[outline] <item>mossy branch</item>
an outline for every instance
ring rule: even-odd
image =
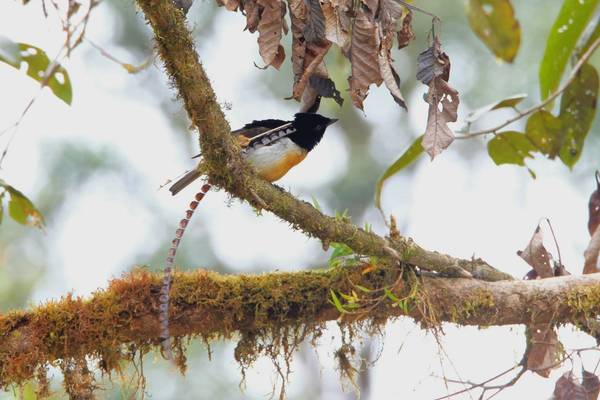
[[[464,325],[554,324],[571,323],[580,325],[600,314],[600,274],[562,277],[531,281],[486,282],[474,279],[420,277],[412,280],[398,268],[379,268],[365,274],[362,265],[323,270],[255,275],[223,275],[203,270],[176,274],[172,290],[172,309],[171,330],[174,336],[198,335],[206,338],[229,338],[234,333],[241,333],[240,343],[251,337],[302,328],[315,329],[324,322],[341,318],[343,323],[365,320],[379,324],[405,313],[428,327],[446,321]],[[59,360],[79,359],[87,355],[98,359],[102,368],[110,372],[132,349],[144,353],[159,345],[158,293],[161,285],[161,275],[138,269],[121,278],[113,280],[107,289],[96,292],[87,299],[67,297],[55,302],[50,302],[25,312],[13,312],[0,317],[0,387],[32,379],[39,368]],[[365,312],[342,314],[332,305],[330,291],[349,294],[358,287],[372,289],[370,293],[361,292],[360,302],[366,304],[380,293],[376,290],[387,286],[399,297],[408,296],[411,305],[407,308],[399,307],[387,298]],[[420,290],[411,290],[416,284]]]
[[[200,62],[183,14],[173,5],[171,0],[137,0],[154,32],[158,50],[173,84],[183,101],[189,117],[200,132],[200,142],[207,172],[212,182],[236,197],[246,201],[258,209],[266,209],[311,236],[320,239],[323,243],[338,242],[345,243],[357,253],[376,256],[394,263],[401,261],[421,268],[454,276],[466,276],[465,271],[477,278],[493,281],[511,279],[510,275],[500,272],[482,260],[462,260],[438,253],[425,250],[408,238],[388,239],[366,231],[349,222],[324,215],[308,203],[299,200],[287,192],[257,177],[241,159],[239,149],[231,138],[229,126],[217,101],[209,80]]]

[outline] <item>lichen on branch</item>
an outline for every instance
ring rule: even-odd
[[[175,274],[172,290],[172,305],[171,332],[177,338],[199,336],[206,340],[232,337],[233,332],[241,335],[236,356],[240,362],[255,359],[259,349],[250,345],[260,337],[280,338],[292,332],[304,332],[299,338],[321,329],[323,322],[337,320],[344,324],[368,323],[379,325],[404,314],[429,327],[434,327],[445,321],[463,325],[561,324],[570,323],[580,326],[600,314],[600,274],[561,277],[530,281],[485,282],[473,279],[419,277],[416,281],[398,268],[370,268],[367,273],[363,264],[319,270],[255,275],[224,275],[200,269],[195,271]],[[131,351],[143,354],[158,347],[160,331],[158,295],[162,276],[140,268],[110,282],[107,289],[98,291],[86,299],[69,296],[35,307],[28,311],[11,312],[0,317],[0,387],[23,383],[31,378],[42,379],[39,371],[66,360],[94,359],[105,372],[118,368],[120,360],[131,359]],[[357,312],[341,313],[331,300],[331,291],[341,295],[359,291]],[[411,299],[407,307],[399,307],[396,302],[386,298],[371,307],[374,299],[380,299],[385,287],[394,297]],[[414,282],[418,284],[418,291],[412,290]]]

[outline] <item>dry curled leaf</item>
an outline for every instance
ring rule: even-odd
[[[380,46],[377,60],[381,77],[393,98],[395,102],[406,110],[406,103],[400,90],[400,79],[392,64],[391,51],[395,34],[397,21],[402,17],[402,8],[398,3],[393,0],[381,0],[378,15],[379,17],[378,34],[380,38]]]
[[[295,83],[293,90],[293,95],[292,97],[298,100],[302,97],[310,78],[315,75],[328,78],[328,73],[325,67],[323,60],[331,45],[327,40],[324,46],[319,46],[314,43],[308,43],[305,49],[305,53],[303,69],[299,79]]]
[[[288,4],[291,22],[292,40],[292,67],[294,74],[294,82],[296,83],[300,78],[304,69],[304,62],[306,50],[306,41],[303,33],[305,25],[306,7],[303,0],[288,0]]]
[[[392,0],[379,0],[379,8],[378,17],[382,30],[385,34],[389,31],[396,32],[396,22],[401,18],[403,13],[403,9],[396,1]]]
[[[600,380],[598,376],[593,373],[589,372],[582,368],[582,385],[585,390],[587,396],[587,400],[597,400],[600,393]]]
[[[588,400],[586,391],[583,387],[577,380],[575,376],[572,371],[567,371],[557,380],[553,394],[553,400]]]
[[[259,37],[258,36],[259,52],[266,66],[271,65],[278,70],[285,58],[285,53],[284,48],[280,44],[283,28],[283,21],[280,0],[259,0],[258,4],[262,7],[262,11],[258,25]]]
[[[408,12],[404,16],[402,22],[401,29],[397,33],[397,46],[399,50],[407,46],[415,37],[415,35],[412,26],[412,13],[409,9]]]
[[[306,8],[307,12],[305,25],[303,33],[306,40],[308,43],[320,42],[325,39],[325,17],[320,4],[319,0],[305,0]]]
[[[386,54],[379,53],[378,58],[379,68],[384,82],[395,102],[405,109],[407,109],[406,103],[400,90],[400,79],[391,62],[391,59],[389,51],[385,51]]]
[[[331,98],[341,107],[343,103],[343,99],[340,93],[335,86],[335,83],[330,79],[314,75],[309,78],[309,83],[310,87],[314,89],[318,96],[327,98]]]
[[[350,33],[349,35],[351,20],[347,13],[348,9],[348,5],[330,1],[327,1],[322,4],[322,10],[325,20],[325,37],[331,42],[336,44],[341,48],[343,53],[346,54],[349,49],[350,43]]]
[[[377,12],[379,5],[380,0],[362,0],[358,3],[361,4],[366,9],[373,18]]]
[[[248,32],[254,33],[258,27],[260,19],[260,15],[258,3],[254,0],[244,0],[242,4],[244,13],[246,17],[246,26],[244,29],[250,31]]]
[[[455,137],[447,124],[456,121],[459,102],[458,92],[448,84],[451,64],[449,58],[441,49],[441,45],[436,35],[431,46],[419,55],[417,61],[417,78],[430,87],[425,100],[429,105],[427,125],[422,144],[423,148],[430,156],[432,160],[451,144]]]
[[[373,83],[377,85],[381,84],[383,80],[380,73],[378,60],[379,48],[379,38],[377,28],[372,16],[366,7],[361,7],[357,13],[354,22],[352,33],[352,40],[350,48],[351,72],[352,75],[349,77],[350,95],[355,106],[362,110],[363,108],[363,102],[368,93],[369,86]]]
[[[454,134],[446,124],[457,121],[457,111],[459,103],[458,92],[448,85],[446,81],[440,77],[435,77],[430,83],[426,100],[429,105],[427,125],[422,144],[423,148],[430,156],[432,160],[451,144],[455,138]]]
[[[519,251],[516,253],[532,267],[540,278],[546,278],[554,276],[554,272],[552,268],[552,258],[550,254],[543,245],[543,235],[540,226],[538,225],[527,247],[523,251]]]
[[[533,371],[539,375],[547,378],[553,369],[557,368],[560,364],[560,360],[563,350],[563,346],[559,341],[555,330],[545,324],[540,325],[535,325],[528,327],[528,334],[529,338],[528,342],[527,363],[526,362],[527,369]]]
[[[418,55],[417,60],[417,71],[416,78],[426,85],[429,85],[432,80],[437,77],[440,77],[447,82],[449,80],[450,68],[451,64],[448,55],[441,50],[441,44],[436,37],[430,47]]]

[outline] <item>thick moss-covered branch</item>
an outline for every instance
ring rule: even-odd
[[[407,311],[409,316],[428,326],[446,321],[464,325],[494,325],[551,323],[555,324],[572,323],[579,325],[600,314],[600,274],[561,277],[534,281],[487,282],[471,279],[428,277],[417,278],[397,268],[384,268],[365,273],[361,266],[323,270],[255,275],[223,275],[203,270],[176,274],[172,290],[172,308],[171,331],[174,336],[200,335],[205,338],[230,337],[233,332],[240,332],[242,339],[305,327],[311,329],[320,326],[323,322],[340,318],[340,312],[331,302],[331,291],[339,295],[359,292],[357,313],[343,315],[347,322],[366,320],[380,324]],[[37,369],[58,361],[91,356],[101,360],[101,366],[110,372],[131,348],[144,352],[159,343],[158,296],[161,283],[161,276],[139,268],[121,279],[114,279],[107,289],[96,292],[88,299],[68,297],[36,307],[29,311],[8,313],[0,318],[0,386],[22,382],[33,377]],[[404,307],[392,306],[393,302],[376,289],[389,288],[397,297],[409,299]],[[358,290],[358,285],[372,290],[368,293]]]
[[[393,261],[402,261],[429,270],[434,270],[456,276],[464,275],[465,270],[479,279],[492,280],[512,279],[509,275],[496,270],[482,260],[462,260],[425,250],[406,237],[392,241],[366,231],[346,221],[325,216],[308,203],[298,200],[287,192],[279,189],[252,174],[240,157],[239,150],[229,134],[230,128],[216,99],[208,78],[198,58],[192,38],[186,25],[183,13],[174,7],[171,0],[137,0],[154,31],[158,49],[167,71],[183,102],[190,118],[201,133],[200,140],[207,172],[213,182],[235,196],[248,202],[258,209],[265,208],[309,235],[318,238],[325,243],[340,242],[347,244],[357,253],[376,256]]]

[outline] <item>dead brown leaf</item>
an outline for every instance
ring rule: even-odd
[[[408,12],[404,16],[402,22],[401,29],[397,33],[397,44],[399,50],[407,46],[415,37],[412,26],[412,13],[409,9]]]
[[[582,368],[582,385],[585,390],[587,396],[587,400],[597,400],[600,393],[600,380],[598,376],[593,373],[587,371]]]
[[[459,102],[458,92],[448,84],[451,64],[449,58],[441,49],[441,45],[437,36],[435,36],[432,45],[426,50],[420,53],[417,59],[417,72],[416,77],[430,88],[425,100],[429,105],[428,117],[426,131],[423,138],[422,145],[425,150],[430,156],[432,160],[451,144],[454,140],[454,134],[446,124],[456,121]]]
[[[259,37],[258,36],[259,52],[266,66],[272,66],[278,70],[285,58],[285,52],[283,48],[280,44],[281,36],[282,38],[283,22],[280,0],[258,0],[258,4],[262,7],[262,11],[258,25]]]
[[[557,380],[553,394],[553,400],[587,400],[587,395],[585,390],[577,380],[575,376],[572,371],[567,371]]]
[[[417,72],[416,76],[418,80],[422,81],[425,85],[429,85],[432,80],[436,77],[440,77],[447,82],[449,81],[450,68],[451,64],[448,55],[441,50],[441,44],[436,36],[433,41],[432,45],[427,49],[419,54],[417,58]]]
[[[325,39],[325,17],[321,8],[320,1],[318,0],[305,0],[306,8],[307,11],[306,16],[305,25],[303,33],[307,42],[312,43],[319,43]]]
[[[388,32],[396,32],[396,24],[398,20],[402,17],[403,12],[403,8],[396,1],[392,0],[379,0],[379,6],[378,19],[380,23],[384,35],[387,35]]]
[[[334,5],[332,1],[327,1],[322,4],[322,9],[325,20],[325,37],[330,41],[336,44],[341,48],[343,53],[346,54],[349,49],[350,43],[350,36],[349,32],[350,28],[350,19],[347,13],[348,9],[341,5]]]
[[[589,204],[589,210],[588,229],[591,236],[596,231],[598,226],[600,226],[600,171],[596,171],[595,175],[597,184],[597,188],[590,197]]]
[[[361,7],[357,13],[354,22],[352,33],[352,38],[350,47],[351,75],[349,78],[350,95],[354,104],[358,108],[363,109],[363,102],[368,93],[369,86],[372,84],[380,85],[383,81],[379,69],[378,57],[380,44],[379,39],[378,30],[373,18],[365,7]]]
[[[391,56],[389,50],[382,49],[385,53],[380,52],[378,55],[378,62],[381,75],[385,84],[393,98],[401,107],[407,109],[406,103],[400,90],[400,79],[391,62]]]
[[[368,10],[372,18],[373,17],[374,17],[378,10],[379,4],[379,0],[362,0],[360,3],[365,6]]]
[[[303,33],[305,25],[304,21],[306,16],[306,7],[303,0],[288,0],[288,4],[291,22],[292,40],[292,67],[294,74],[294,82],[297,83],[301,76],[304,70],[304,62],[306,50],[306,42]]]
[[[427,125],[425,133],[422,141],[422,145],[425,150],[430,156],[432,160],[451,144],[455,138],[454,134],[446,124],[457,121],[457,111],[459,103],[458,92],[447,84],[448,83],[440,77],[435,77],[430,83],[426,100],[429,105]]]
[[[335,86],[334,82],[328,78],[323,78],[316,75],[312,75],[309,79],[309,85],[319,96],[327,98],[331,98],[341,107],[343,103],[343,99],[340,93]]]
[[[254,0],[244,0],[242,4],[244,13],[246,17],[246,25],[245,29],[253,33],[255,32],[258,26],[260,19],[260,15],[258,3]]]
[[[323,60],[332,43],[327,41],[326,45],[322,47],[314,47],[309,44],[307,47],[307,56],[304,60],[305,65],[310,59],[310,62],[303,71],[301,76],[294,86],[293,93],[293,98],[300,100],[310,78],[315,73],[321,76],[328,76],[327,72],[324,65]],[[312,51],[317,49],[318,53],[313,56]]]
[[[528,327],[529,335],[527,358],[527,369],[532,371],[543,377],[549,377],[551,370],[556,368],[560,365],[559,361],[563,351],[563,346],[559,341],[555,330],[545,324],[540,325],[535,325]]]
[[[529,264],[536,272],[541,279],[554,276],[554,272],[552,268],[552,257],[543,244],[543,235],[540,226],[538,225],[527,247],[522,251],[518,251],[517,254]]]
[[[390,93],[397,104],[406,109],[406,103],[400,90],[400,79],[392,64],[391,51],[396,30],[396,23],[401,18],[403,10],[401,6],[393,0],[381,0],[379,5],[378,20],[378,32],[380,39],[380,45],[377,62],[378,60],[379,71],[384,82]]]

